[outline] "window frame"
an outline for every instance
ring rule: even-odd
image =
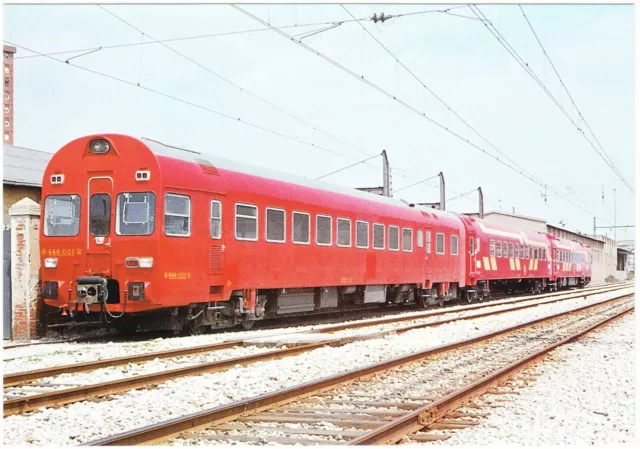
[[[129,192],[121,192],[116,195],[115,218],[115,223],[114,228],[115,234],[119,236],[132,237],[150,236],[155,233],[157,218],[157,201],[155,192],[151,191],[131,191]],[[152,195],[153,203],[153,212],[151,209],[151,203],[149,203],[149,216],[147,222],[151,221],[151,217],[153,216],[153,228],[151,232],[147,234],[122,234],[121,221],[125,224],[124,221],[125,208],[123,204],[123,208],[122,213],[120,213],[119,202],[119,198],[124,196],[126,194],[145,194]],[[133,224],[130,221],[129,224]]]
[[[316,245],[320,246],[324,246],[328,247],[332,246],[333,240],[333,221],[332,216],[323,214],[316,214]],[[318,222],[318,218],[320,217],[329,219],[329,243],[319,243],[318,240],[318,228],[319,230]]]
[[[436,232],[436,254],[439,255],[444,255],[446,251],[445,238],[445,234]],[[440,253],[438,250],[438,236],[441,236],[442,238],[442,250]]]
[[[243,241],[258,241],[259,231],[259,208],[257,205],[246,203],[236,202],[234,205],[234,236],[236,240]],[[254,238],[238,237],[237,230],[237,217],[252,219],[254,219],[256,223],[256,237]],[[256,212],[256,217],[238,214],[237,207],[242,206],[253,208],[255,208]]]
[[[50,198],[54,199],[57,197],[68,197],[77,196],[79,201],[77,214],[79,214],[78,219],[78,229],[75,234],[71,235],[50,235],[45,232],[47,231],[46,222],[43,226],[43,233],[45,237],[51,238],[55,238],[60,237],[64,238],[75,237],[79,235],[81,229],[82,223],[82,197],[78,194],[73,193],[69,194],[53,194],[49,195],[44,199],[42,209],[43,210],[42,214],[46,221],[47,216],[45,215],[46,211],[46,201]],[[74,209],[74,213],[76,212]],[[73,201],[73,199],[70,200]]]
[[[400,251],[400,227],[396,225],[390,225],[388,226],[387,239],[387,246],[388,250],[393,251]],[[390,232],[393,227],[397,230],[397,242],[396,240],[397,248],[394,248],[396,249],[391,248],[390,242],[391,232]]]
[[[291,240],[294,244],[301,245],[310,245],[311,239],[311,214],[307,212],[293,210],[291,216],[292,223],[291,232]],[[306,215],[307,219],[308,229],[308,237],[307,241],[295,241],[295,218],[296,214],[299,215]],[[286,215],[285,218],[286,220]]]
[[[285,209],[273,207],[267,206],[269,207],[265,207],[265,241],[271,243],[286,243],[286,213]],[[283,232],[282,236],[283,236],[282,240],[276,240],[268,238],[268,211],[271,210],[279,212],[283,212],[284,216],[283,225]]]
[[[490,239],[490,257],[495,257],[496,252],[495,249],[495,241],[492,239]]]
[[[348,218],[344,217],[338,217],[336,220],[336,238],[337,246],[340,247],[344,248],[348,248],[352,247],[352,220]],[[349,223],[349,243],[348,245],[342,244],[340,244],[339,239],[340,235],[339,234],[339,223],[341,220]]]
[[[104,192],[98,192],[91,195],[89,199],[89,212],[88,216],[89,226],[89,234],[94,237],[108,237],[111,233],[111,227],[112,223],[111,214],[111,210],[113,205],[112,200],[111,194]],[[93,198],[98,196],[106,196],[108,199],[108,214],[107,212],[108,220],[107,222],[108,226],[107,233],[103,235],[94,233],[92,229],[92,217],[94,217],[91,206]]]
[[[369,230],[369,222],[362,220],[356,220],[356,226],[355,231],[356,237],[355,241],[356,245],[357,248],[366,249],[368,249],[370,245],[369,238],[370,237]],[[366,230],[367,242],[366,246],[360,246],[358,243],[358,224],[361,223],[366,224]]]
[[[423,232],[421,229],[417,229],[416,232],[416,244],[417,248],[422,248],[424,243],[424,239]]]
[[[413,252],[413,229],[411,228],[407,228],[403,227],[402,230],[402,251],[405,252]],[[409,231],[410,235],[408,240],[410,244],[410,248],[409,249],[405,249],[404,244],[405,242],[404,231]]]
[[[381,223],[375,223],[374,221],[373,225],[372,246],[374,250],[385,250],[386,246],[386,238],[385,225]],[[382,230],[382,247],[377,247],[375,244],[375,232],[376,226],[383,229]]]
[[[498,258],[502,258],[502,241],[498,241],[500,240],[496,241],[496,257]]]
[[[459,246],[458,248],[459,243],[459,239],[457,235],[453,234],[451,235],[450,250],[450,254],[456,256],[460,255],[459,254]],[[456,244],[456,251],[454,254],[453,249],[453,244],[455,238]]]
[[[222,204],[220,200],[210,200],[210,214],[209,220],[210,236],[212,239],[219,240],[222,238]],[[212,233],[212,227],[211,227],[213,219],[219,220],[220,224],[219,229],[219,236],[215,237]],[[220,212],[219,217],[213,217],[213,202],[218,203]]]
[[[192,213],[191,198],[189,195],[184,195],[182,194],[165,192],[164,198],[163,211],[163,231],[165,236],[174,237],[178,237],[187,238],[191,236]],[[166,219],[167,215],[177,217],[188,217],[188,234],[173,234],[167,233],[166,226]],[[188,202],[189,210],[187,215],[183,214],[179,214],[173,213],[167,214],[167,196],[172,196],[176,197],[187,198]]]
[[[425,243],[425,249],[427,254],[430,254],[431,252],[431,232],[430,230],[425,232],[426,236]]]

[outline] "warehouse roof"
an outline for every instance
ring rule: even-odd
[[[52,157],[53,153],[36,150],[5,144],[3,148],[3,184],[31,186],[38,187],[42,186],[42,180],[45,169],[49,161]]]

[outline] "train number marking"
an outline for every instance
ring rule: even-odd
[[[174,280],[183,280],[190,279],[192,273],[188,272],[164,272],[164,277],[165,279]]]
[[[44,256],[54,257],[66,257],[78,255],[82,255],[82,251],[80,248],[76,249],[71,248],[71,249],[67,248],[49,249],[42,248],[40,253]]]

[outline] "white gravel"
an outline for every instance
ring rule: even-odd
[[[226,371],[177,379],[150,390],[138,390],[114,396],[109,400],[81,402],[56,409],[44,409],[28,414],[11,416],[4,419],[4,439],[7,444],[50,444],[54,445],[77,444],[204,409],[288,387],[372,363],[457,340],[468,338],[558,312],[596,301],[595,297],[585,303],[584,299],[547,305],[475,320],[455,322],[372,340],[356,342],[337,348],[325,347],[296,356],[274,361],[260,362],[243,367],[237,366]],[[602,300],[604,296],[618,294],[608,293],[596,299]],[[68,425],[71,421],[82,425]]]
[[[520,388],[518,396],[509,396],[509,401],[500,403],[504,408],[482,409],[490,413],[488,418],[480,420],[480,425],[451,433],[451,438],[435,443],[441,445],[474,445],[481,441],[483,445],[498,444],[535,446],[628,444],[635,441],[635,315],[632,313],[570,344],[561,347],[552,352],[549,358],[533,367],[536,380],[530,387]],[[524,372],[523,376],[532,376]]]
[[[2,350],[3,368],[4,374],[47,368],[64,364],[73,364],[124,356],[194,346],[217,343],[225,341],[242,339],[247,340],[262,337],[286,335],[332,327],[332,323],[325,325],[310,325],[294,327],[283,329],[270,329],[239,332],[224,332],[213,334],[197,336],[159,338],[151,340],[122,343],[111,342],[67,343],[36,345],[14,348],[7,348]],[[510,301],[511,297],[491,302],[492,308],[482,308],[478,310],[490,310],[504,302]],[[464,310],[467,305],[463,304],[459,306],[448,307],[446,312],[454,312]],[[424,311],[412,311],[393,316],[409,316],[424,313]],[[530,297],[532,302],[542,300],[535,296],[519,298],[525,301]],[[339,336],[351,336],[354,331],[345,331]],[[386,326],[390,328],[408,324],[404,322]],[[347,320],[366,322],[376,320],[376,318],[361,320]],[[558,298],[577,293],[570,291]],[[583,292],[589,294],[589,288]],[[361,333],[365,331],[355,331]]]

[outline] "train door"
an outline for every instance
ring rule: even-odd
[[[470,232],[469,234],[469,275],[470,279],[469,284],[474,285],[476,282],[476,276],[477,264],[476,266],[477,254],[476,247],[477,243],[475,233]]]
[[[219,275],[223,273],[224,251],[223,239],[222,218],[223,200],[222,196],[215,196],[210,198],[209,212],[210,220],[210,237],[209,260],[209,273],[215,275]]]
[[[112,199],[113,181],[111,177],[107,176],[95,176],[90,178],[88,182],[87,209],[87,240],[86,244],[87,262],[87,270],[94,273],[111,273],[111,235],[112,207]]]
[[[425,230],[425,274],[426,280],[432,281],[432,270],[431,266],[432,260],[432,255],[435,251],[434,244],[432,241],[434,237],[432,232],[431,227],[426,227]]]

